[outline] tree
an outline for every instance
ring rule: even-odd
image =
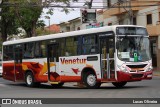
[[[18,29],[18,27],[15,20],[16,17],[13,11],[13,7],[3,7],[2,5],[1,9],[2,7],[1,14],[1,19],[0,23],[1,31],[1,35],[2,41],[6,41],[7,37],[7,35],[13,34],[17,34],[18,32],[17,27]],[[6,2],[9,0],[5,0]],[[3,5],[3,2],[2,3]]]
[[[6,1],[1,4],[3,4],[2,9],[2,21],[1,19],[2,39],[4,41],[6,41],[7,37],[7,35],[12,34],[17,34],[18,32],[17,28],[21,27],[22,28],[26,31],[28,37],[36,36],[36,27],[38,19],[39,19],[43,9],[43,7],[47,7],[48,5],[48,8],[51,3],[59,4],[63,3],[65,5],[69,5],[69,4],[71,0],[43,0],[44,1],[42,4],[42,0],[5,0]],[[53,9],[50,9],[48,13],[49,14],[53,14]],[[67,9],[65,9],[63,10],[67,12]],[[76,0],[72,0],[74,1]]]
[[[34,0],[30,1],[24,0],[12,0],[14,1],[11,1],[15,3],[16,6],[14,12],[15,10],[15,14],[17,18],[16,18],[19,25],[21,27],[26,31],[27,34],[27,38],[28,37],[36,36],[36,31],[35,33],[36,28],[36,24],[42,12],[43,7],[42,6],[42,1],[40,0]],[[16,3],[15,2],[16,1]]]

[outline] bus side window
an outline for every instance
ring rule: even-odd
[[[98,50],[97,44],[98,45],[97,41],[98,43],[97,36],[92,34],[92,35],[87,36],[83,36],[83,40],[82,49],[84,51],[81,53],[85,55],[86,54],[95,54],[99,51]]]
[[[11,46],[4,46],[3,49],[3,60],[5,61],[9,60],[13,60],[13,45],[9,45]]]
[[[45,57],[46,57],[46,41],[42,41],[40,46],[41,50],[41,54],[43,54],[40,56]]]
[[[24,46],[24,57],[25,59],[30,58],[34,58],[34,43],[30,42],[32,43],[25,43]]]
[[[43,57],[42,50],[43,46],[41,41],[39,41],[35,43],[35,48],[34,52],[35,50],[34,54],[35,58],[38,58]]]
[[[62,56],[65,56],[65,39],[63,38],[59,38],[61,39],[57,39],[59,45],[58,48],[59,52],[58,50],[58,57]],[[58,59],[59,59],[60,58],[58,58]]]
[[[97,46],[91,46],[90,53],[92,54],[96,54],[98,49],[97,50]]]
[[[66,39],[66,46],[65,44],[66,47],[65,52],[65,56],[69,56],[74,55],[74,38],[73,37],[69,37],[67,38]]]

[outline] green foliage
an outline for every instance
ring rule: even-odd
[[[47,30],[48,29],[41,28],[37,28],[36,31],[37,36],[42,36],[51,34],[55,34],[55,32]]]
[[[18,34],[20,32],[16,29],[21,28],[22,28],[26,31],[27,37],[36,36],[36,28],[42,28],[45,26],[43,21],[38,21],[42,12],[44,6],[48,6],[48,8],[51,3],[62,5],[61,4],[67,5],[67,6],[69,5],[71,0],[47,0],[43,0],[46,2],[42,3],[42,0],[3,0],[2,7],[2,14],[1,12],[2,19],[0,24],[2,32],[2,40],[4,41],[6,40],[8,35]],[[54,11],[53,7],[52,9],[51,7],[47,13],[47,14],[52,15],[53,15]],[[4,1],[12,5],[10,6],[3,6]],[[63,11],[65,11],[67,13],[69,12],[68,9],[64,8]],[[78,1],[76,0],[72,0],[73,1]]]
[[[38,20],[36,26],[36,28],[44,28],[45,27],[44,20]]]

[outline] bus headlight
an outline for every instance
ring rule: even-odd
[[[122,66],[118,65],[118,67],[121,71],[125,72],[129,72],[130,70],[127,66],[123,65]]]
[[[121,70],[125,72],[127,72],[127,69],[125,67],[121,67]]]
[[[154,68],[151,66],[150,66],[146,69],[146,71],[150,71]]]

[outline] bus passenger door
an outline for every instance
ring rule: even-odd
[[[115,69],[114,52],[115,54],[115,38],[112,34],[112,36],[106,36],[101,38],[100,36],[100,46],[101,62],[101,69],[102,79],[114,79],[116,78]]]
[[[15,45],[14,50],[14,57],[15,69],[14,67],[15,75],[15,81],[25,80],[24,79],[24,74],[22,68],[22,51],[23,53],[22,45],[18,44],[19,45]]]
[[[60,81],[60,74],[58,72],[57,67],[56,63],[57,64],[56,62],[58,61],[58,52],[57,47],[58,49],[58,44],[49,44],[47,48],[47,54],[48,52],[47,56],[47,60],[48,72],[48,81],[51,82],[56,82]]]

